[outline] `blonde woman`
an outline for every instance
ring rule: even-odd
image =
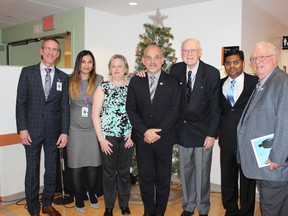
[[[122,215],[130,215],[130,210],[128,204],[130,196],[130,168],[133,152],[133,142],[131,139],[131,126],[125,109],[128,86],[127,76],[129,67],[126,59],[124,56],[116,54],[110,60],[108,66],[109,69],[110,81],[102,82],[97,88],[93,98],[93,121],[102,152],[103,176],[103,186],[105,205],[105,209],[104,216],[113,216],[113,210],[117,192],[118,189],[118,195],[119,205],[121,209]]]

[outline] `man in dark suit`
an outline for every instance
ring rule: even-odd
[[[255,198],[255,181],[245,177],[237,161],[237,126],[246,105],[255,87],[258,80],[258,77],[246,74],[243,71],[245,63],[244,60],[244,55],[243,51],[236,50],[232,50],[225,55],[225,69],[228,74],[229,75],[221,80],[222,93],[221,96],[221,105],[222,111],[219,129],[220,162],[221,164],[221,185],[222,201],[223,205],[226,210],[225,216],[254,216]],[[238,176],[240,176],[240,209],[238,206]]]
[[[260,42],[255,45],[250,59],[256,74],[259,78],[259,82],[245,108],[237,128],[238,150],[239,161],[244,174],[248,178],[255,179],[259,187],[260,197],[260,204],[263,216],[272,216],[270,215],[285,216],[288,212],[288,143],[288,120],[288,75],[277,66],[277,57],[275,45],[265,42]],[[272,148],[267,159],[263,158],[266,162],[266,166],[259,168],[251,143],[251,139],[260,138],[274,133],[272,144]]]
[[[25,181],[25,191],[28,210],[31,215],[38,216],[40,211],[40,205],[38,196],[39,188],[39,180],[40,158],[42,145],[44,149],[45,161],[44,188],[41,199],[42,203],[42,213],[52,216],[57,216],[61,215],[56,209],[51,206],[55,189],[57,184],[56,181],[57,177],[56,173],[57,163],[57,148],[62,148],[66,146],[67,142],[69,127],[69,107],[68,84],[68,75],[56,68],[54,65],[55,60],[59,57],[60,51],[59,42],[55,39],[46,39],[43,42],[40,52],[42,59],[41,63],[23,68],[20,75],[17,92],[16,111],[17,130],[20,135],[20,142],[24,145],[26,154],[26,164],[27,162]]]
[[[132,133],[132,139],[136,144],[137,160],[139,175],[141,196],[144,204],[144,216],[163,216],[165,212],[169,196],[170,188],[171,173],[172,151],[173,145],[176,141],[175,128],[175,124],[179,116],[180,108],[180,88],[179,83],[176,78],[160,70],[164,61],[161,49],[155,45],[151,45],[146,48],[142,58],[142,62],[145,66],[147,70],[147,75],[143,78],[134,76],[130,82],[128,89],[126,108],[131,123],[133,128]]]
[[[181,49],[183,62],[175,64],[171,68],[171,73],[179,78],[182,93],[181,100],[182,109],[180,119],[177,126],[177,132],[179,147],[180,173],[183,195],[183,200],[182,205],[183,209],[182,216],[192,216],[196,207],[200,215],[208,215],[210,208],[210,175],[212,156],[212,150],[217,134],[221,111],[220,104],[220,74],[218,70],[200,60],[202,52],[200,43],[197,39],[194,38],[183,41]]]

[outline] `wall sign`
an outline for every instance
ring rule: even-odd
[[[222,64],[223,66],[225,61],[226,55],[226,54],[232,50],[239,50],[239,46],[229,46],[225,47],[222,47]]]
[[[282,48],[283,50],[288,49],[288,36],[283,36],[282,41]]]
[[[43,18],[43,31],[47,31],[56,29],[55,28],[54,23],[54,16],[52,15],[48,16]]]

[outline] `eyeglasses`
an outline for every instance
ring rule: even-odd
[[[188,53],[196,54],[194,53],[198,52],[199,49],[182,49],[182,52],[185,54],[190,54]]]
[[[162,59],[162,56],[157,55],[153,57],[151,56],[146,56],[145,57],[144,56],[145,60],[150,61],[153,59],[154,61],[158,61]]]
[[[58,48],[44,47],[42,48],[47,52],[52,52],[50,51],[54,52],[58,52],[60,50]]]
[[[243,61],[241,60],[236,60],[232,61],[226,61],[225,64],[227,66],[231,66],[232,64],[236,66],[237,66]]]
[[[272,55],[264,56],[252,57],[251,56],[250,61],[254,63],[258,60],[260,62],[262,62],[266,60],[266,58],[273,56],[274,56],[273,53]]]

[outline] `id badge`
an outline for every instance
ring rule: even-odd
[[[82,117],[88,117],[88,107],[82,107]]]
[[[57,80],[56,87],[57,91],[62,91],[62,82],[58,81]]]

